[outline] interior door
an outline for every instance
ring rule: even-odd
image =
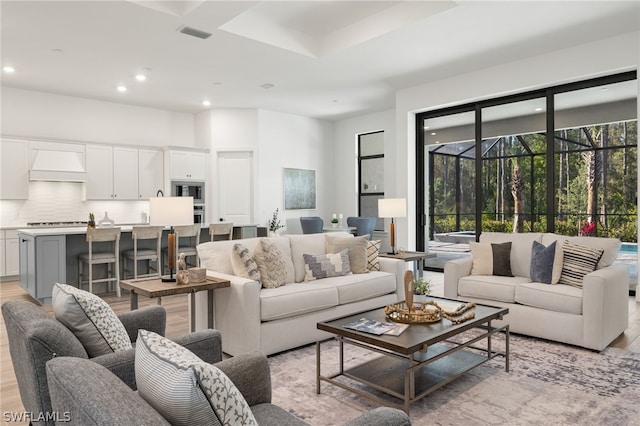
[[[218,153],[217,165],[218,207],[218,218],[212,217],[210,222],[216,221],[220,218],[228,222],[232,222],[237,225],[253,224],[253,151],[227,151]]]

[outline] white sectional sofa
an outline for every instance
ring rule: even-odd
[[[511,242],[510,262],[513,277],[489,275],[471,275],[473,261],[471,257],[445,263],[444,297],[466,300],[489,305],[509,307],[509,314],[498,324],[509,323],[511,332],[552,340],[596,350],[603,350],[628,327],[628,271],[623,265],[613,265],[621,244],[618,239],[590,237],[568,237],[547,233],[530,233],[518,234],[485,232],[481,234],[479,243],[498,243]],[[604,249],[596,270],[584,276],[581,288],[563,284],[548,284],[532,282],[530,272],[533,240],[547,246],[557,239],[559,247],[565,240],[588,247]]]
[[[341,236],[337,233],[323,234],[291,235],[269,238],[283,254],[291,259],[293,266],[287,273],[286,285],[275,288],[262,288],[260,282],[235,275],[231,259],[233,244],[240,243],[253,252],[261,238],[208,242],[197,246],[202,268],[206,268],[208,275],[228,279],[232,285],[228,288],[215,290],[215,328],[221,331],[223,352],[232,355],[258,350],[267,355],[297,347],[330,337],[326,332],[317,330],[317,322],[340,317],[380,307],[404,299],[403,278],[406,265],[402,260],[378,257],[381,270],[320,279],[307,282],[302,281],[305,275],[303,254],[326,255],[326,238]],[[206,329],[206,291],[196,294],[196,329]],[[351,237],[345,233],[340,233],[342,237]]]

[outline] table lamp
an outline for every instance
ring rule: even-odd
[[[386,199],[378,199],[378,215],[382,218],[391,218],[390,232],[391,254],[396,254],[395,243],[395,229],[394,218],[402,217],[406,217],[406,198],[390,198]]]
[[[169,282],[175,282],[176,280],[173,274],[176,264],[176,240],[173,226],[194,225],[194,218],[193,197],[156,197],[149,199],[149,217],[150,225],[165,226],[170,226],[170,231],[168,235],[168,265],[170,272],[169,277],[162,277],[162,281]]]

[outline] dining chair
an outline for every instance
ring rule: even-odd
[[[225,222],[227,223],[218,223],[210,224],[209,229],[210,241],[225,240],[233,240],[233,223]]]
[[[350,226],[356,226],[356,235],[359,236],[364,235],[368,235],[370,240],[373,240],[373,236],[375,228],[377,222],[377,218],[373,217],[359,217],[353,222],[356,224]]]
[[[161,276],[161,269],[160,265],[161,253],[161,245],[163,226],[134,226],[132,229],[133,249],[125,250],[122,252],[123,272],[123,279],[127,279],[128,265],[131,261],[133,264],[133,278],[136,279],[140,277],[156,276]],[[138,274],[138,261],[147,261],[147,272],[144,274]],[[155,242],[155,248],[139,248],[139,241],[151,241]],[[152,268],[151,265],[152,261],[156,263],[155,273],[151,273]]]
[[[174,229],[177,248],[176,249],[176,266],[177,264],[177,259],[181,253],[184,253],[187,260],[187,264],[191,266],[198,266],[198,259],[196,247],[200,242],[200,236],[202,224],[198,223],[193,225],[175,226]],[[195,257],[194,263],[190,264],[188,262],[188,257]]]
[[[117,296],[121,298],[119,263],[119,246],[121,231],[121,227],[95,228],[88,227],[86,235],[86,240],[88,243],[88,253],[81,253],[78,257],[78,287],[81,288],[84,282],[89,284],[89,292],[93,294],[93,284],[104,282],[115,282]],[[93,266],[99,264],[107,264],[107,278],[93,279]],[[88,273],[84,268],[85,263],[88,267]],[[99,243],[95,247],[94,243]]]
[[[318,217],[300,217],[300,221],[302,229],[303,234],[322,233],[323,231],[323,227],[324,223],[322,218]]]

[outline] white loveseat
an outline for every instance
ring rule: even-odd
[[[471,275],[473,258],[459,259],[445,263],[444,288],[445,297],[510,308],[509,313],[499,324],[508,323],[512,332],[518,333],[598,350],[602,350],[625,330],[628,324],[628,271],[623,265],[613,265],[621,244],[619,240],[611,238],[583,237],[568,237],[547,233],[530,233],[518,234],[485,232],[481,234],[479,243],[497,243],[512,242],[510,258],[513,277],[486,275]],[[559,247],[564,240],[585,246],[604,250],[595,270],[583,277],[582,288],[561,284],[547,284],[531,281],[530,270],[533,240],[547,246],[556,240]]]
[[[208,242],[196,246],[202,267],[207,269],[207,275],[228,279],[232,285],[228,288],[215,290],[215,327],[222,332],[223,352],[232,355],[258,350],[267,355],[297,347],[330,337],[328,333],[316,329],[317,322],[340,317],[380,307],[404,299],[403,276],[406,266],[402,260],[378,257],[381,270],[327,278],[306,282],[302,281],[305,275],[303,254],[326,255],[326,239],[328,234],[306,234],[269,238],[284,255],[291,258],[294,267],[287,274],[286,284],[276,288],[262,288],[260,282],[235,275],[231,261],[231,254],[234,243],[240,243],[253,252],[261,238]],[[206,291],[196,294],[196,330],[206,329]],[[346,238],[350,234],[340,233]]]

